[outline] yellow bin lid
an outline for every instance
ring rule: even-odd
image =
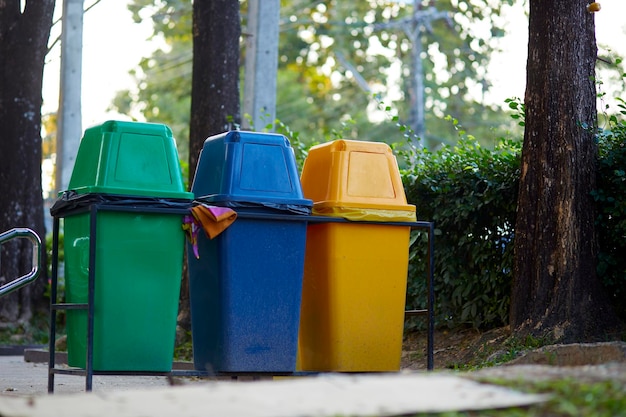
[[[305,198],[313,200],[313,214],[342,217],[353,220],[397,221],[415,221],[415,206],[407,204],[406,198],[396,159],[390,147],[384,143],[349,140],[342,139],[311,147],[304,163],[301,179],[302,187]]]

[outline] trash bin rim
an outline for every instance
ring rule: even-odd
[[[192,198],[173,198],[151,197],[136,195],[97,193],[78,193],[74,190],[68,190],[61,193],[50,209],[50,212],[53,217],[60,217],[83,210],[95,204],[100,205],[123,207],[138,207],[146,209],[158,208],[188,210],[191,206]]]
[[[312,211],[313,216],[330,217],[335,217],[344,218],[348,220],[368,221],[377,222],[412,222],[416,221],[416,207],[412,205],[395,206],[373,205],[357,207],[354,205],[350,206],[344,205],[320,205],[314,204]]]
[[[87,185],[73,188],[69,190],[81,195],[88,194],[94,194],[111,195],[137,197],[154,198],[183,199],[193,200],[194,195],[193,193],[185,191],[169,191],[144,189],[137,189],[106,186],[94,185]],[[59,192],[59,196],[65,192],[67,191]]]
[[[311,200],[303,199],[285,199],[275,198],[253,199],[246,199],[245,196],[228,197],[224,195],[209,195],[211,196],[196,197],[194,204],[200,203],[232,208],[237,211],[244,210],[258,210],[276,212],[284,212],[292,214],[306,215],[310,215],[313,204]],[[217,198],[218,196],[223,198]]]
[[[347,202],[336,200],[327,200],[323,201],[317,201],[313,203],[313,210],[320,209],[332,209],[336,208],[341,209],[352,209],[356,210],[365,209],[377,210],[398,211],[416,211],[416,206],[411,204],[376,203],[368,202],[357,202],[351,201]]]

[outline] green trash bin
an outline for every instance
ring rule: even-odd
[[[168,371],[172,368],[184,245],[181,210],[167,212],[158,208],[189,207],[194,195],[184,191],[176,147],[171,131],[167,126],[158,124],[110,121],[86,130],[81,142],[68,188],[52,209],[53,215],[64,218],[65,292],[67,303],[86,303],[88,299],[89,250],[91,237],[90,212],[62,215],[64,210],[70,213],[81,205],[90,205],[94,202],[133,206],[137,211],[97,211],[95,235],[95,276],[93,342],[93,371]],[[67,313],[68,365],[85,369],[87,349],[87,311],[69,309]]]

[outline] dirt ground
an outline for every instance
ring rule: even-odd
[[[543,343],[539,340],[534,341],[535,345],[517,341],[512,337],[508,326],[481,333],[475,329],[437,330],[434,336],[434,365],[436,370],[453,369],[474,369],[495,364],[520,365],[539,365],[574,366],[597,365],[608,363],[619,363],[622,367],[626,367],[626,343],[617,338],[599,343],[555,344]],[[401,363],[401,369],[412,370],[422,370],[427,368],[426,348],[427,344],[426,332],[405,333]]]
[[[434,361],[435,369],[451,369],[475,362],[501,350],[503,341],[509,336],[509,328],[502,328],[483,333],[475,329],[441,330],[436,331],[434,337]],[[425,331],[408,333],[404,336],[401,369],[416,370],[426,369],[426,359],[427,333]]]

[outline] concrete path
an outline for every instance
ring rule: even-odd
[[[446,373],[407,373],[352,375],[329,374],[313,377],[298,377],[246,382],[184,379],[182,385],[170,386],[166,377],[112,376],[94,376],[92,393],[84,393],[84,378],[79,376],[55,375],[55,395],[47,395],[47,364],[25,362],[21,356],[0,357],[0,417],[91,416],[115,416],[119,417],[152,416],[252,417],[375,416],[394,416],[425,412],[440,412],[456,410],[476,410],[528,405],[545,400],[543,396],[523,394],[512,390],[478,383]]]
[[[0,398],[7,396],[30,396],[47,395],[48,377],[48,363],[35,363],[25,362],[23,356],[0,356]],[[132,388],[168,387],[169,383],[166,377],[108,376],[94,376],[92,390],[100,392],[106,392],[124,390]],[[55,393],[77,393],[85,391],[85,378],[80,376],[62,375],[56,374],[55,379]]]

